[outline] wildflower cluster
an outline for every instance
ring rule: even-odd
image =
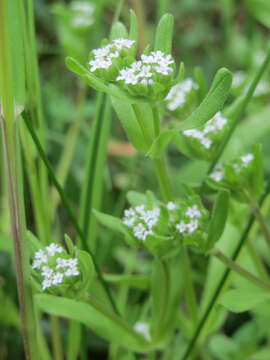
[[[95,10],[95,5],[91,3],[83,1],[72,1],[70,5],[71,15],[71,23],[74,28],[87,28],[93,24],[94,22],[93,14]]]
[[[208,217],[208,214],[206,210],[203,206],[199,198],[195,196],[196,197],[191,197],[184,201],[182,201],[180,205],[172,202],[167,203],[167,208],[169,211],[169,222],[172,228],[171,230],[180,236],[184,243],[188,244],[197,243],[200,247],[200,242],[202,243],[206,235],[202,233],[205,226],[206,221]]]
[[[246,202],[251,198],[258,195],[259,190],[258,183],[260,188],[262,185],[262,177],[261,168],[257,154],[254,152],[243,155],[240,157],[225,164],[218,164],[213,171],[209,176],[209,184],[215,188],[217,187],[221,187],[229,189],[236,198],[241,201]]]
[[[139,240],[145,241],[148,236],[153,236],[156,228],[158,224],[160,213],[160,208],[157,207],[152,209],[146,209],[145,205],[141,205],[134,208],[126,209],[124,213],[123,224],[132,229],[134,237]]]
[[[127,39],[122,38],[114,40],[110,43],[100,48],[92,50],[89,63],[90,67],[90,72],[92,72],[97,76],[102,78],[108,81],[114,81],[118,73],[119,69],[126,65],[130,63],[129,56],[130,58],[133,48],[134,50],[135,41]]]
[[[152,51],[149,55],[143,54],[140,60],[132,63],[131,65],[120,70],[119,74],[116,79],[131,95],[138,96],[146,96],[154,100],[164,98],[167,93],[172,81],[174,70],[174,61],[171,55],[165,55],[163,51]]]
[[[161,203],[157,206],[150,208],[145,205],[141,205],[125,210],[122,222],[127,227],[134,238],[147,246],[151,243],[151,250],[156,243],[160,246],[160,240],[165,241],[170,249],[171,250],[176,248],[179,249],[181,242],[188,244],[198,243],[200,247],[200,240],[204,239],[203,230],[205,226],[205,222],[208,217],[207,212],[202,205],[200,199],[196,196],[194,196],[182,201],[178,203],[170,201],[166,204]]]
[[[182,108],[186,105],[191,102],[193,102],[193,99],[196,95],[196,91],[199,87],[197,83],[192,80],[191,78],[188,78],[173,86],[169,92],[165,100],[167,103],[167,109],[171,111],[175,111],[180,108]]]
[[[34,261],[33,259],[32,269],[35,270],[35,273],[41,281],[41,287],[43,291],[50,288],[64,284],[69,285],[73,282],[73,278],[79,276],[80,274],[78,267],[78,258],[71,258],[65,251],[62,247],[54,243],[53,243],[43,249],[38,250],[34,255]]]
[[[227,128],[228,120],[219,112],[214,115],[214,117],[205,123],[201,129],[191,129],[183,131],[185,141],[190,149],[192,153],[195,157],[202,158],[211,159],[212,155],[215,154],[216,149],[219,144],[219,141],[223,136]]]

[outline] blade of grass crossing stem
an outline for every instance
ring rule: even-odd
[[[2,103],[1,114],[2,144],[5,161],[5,174],[8,186],[9,198],[9,204],[11,223],[11,227],[15,258],[17,285],[20,308],[22,331],[24,342],[25,356],[27,360],[37,359],[37,343],[35,327],[35,319],[33,309],[32,291],[29,279],[30,277],[29,260],[26,247],[25,236],[25,224],[23,194],[23,185],[20,160],[20,152],[17,129],[17,125],[15,119],[14,104],[15,102],[10,43],[8,39],[8,25],[9,14],[8,1],[0,0],[0,83],[1,105]]]

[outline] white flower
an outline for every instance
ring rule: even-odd
[[[185,233],[185,232],[187,228],[187,224],[185,224],[182,220],[180,223],[176,225],[176,229],[177,228],[180,234]]]
[[[191,234],[196,230],[197,230],[197,229],[199,225],[198,220],[194,219],[196,220],[193,220],[189,223],[187,225],[188,233]]]
[[[134,228],[134,236],[140,240],[141,240],[145,241],[148,235],[153,235],[153,231],[152,230],[148,230],[142,223],[138,223]]]
[[[240,71],[236,72],[233,76],[232,87],[238,87],[243,84],[243,83],[245,79],[245,73],[243,71]]]
[[[42,278],[41,285],[43,291],[50,287],[59,285],[64,282],[66,277],[76,276],[80,275],[78,268],[78,258],[66,258],[67,255],[62,247],[54,243],[35,253],[32,268],[37,270]],[[55,254],[59,254],[59,256],[55,258]]]
[[[132,209],[128,209],[124,211],[123,224],[127,226],[132,229],[133,229],[133,233],[135,237],[139,240],[145,241],[148,235],[154,235],[153,228],[158,224],[160,213],[160,208],[154,208],[150,210],[146,210],[145,205],[139,205]]]
[[[194,205],[194,206],[188,208],[185,214],[187,216],[191,218],[200,218],[202,215],[199,209],[198,205]]]
[[[96,70],[103,69],[109,69],[113,64],[113,59],[120,58],[122,50],[126,50],[131,48],[135,42],[134,40],[125,39],[119,38],[121,39],[116,39],[112,41],[113,42],[101,48],[92,50],[92,54],[95,55],[93,59],[89,61],[90,69],[91,72],[95,72]]]
[[[186,223],[183,221],[176,225],[176,227],[180,234],[191,234],[199,227],[199,223],[197,219],[193,220],[190,221],[192,222]]]
[[[115,79],[118,81],[122,81],[128,85],[135,85],[139,84],[146,85],[152,85],[155,83],[155,79],[156,75],[160,74],[166,76],[173,72],[172,64],[174,64],[174,61],[171,55],[166,55],[161,51],[154,51],[147,55],[142,55],[140,60],[133,63],[128,67],[121,69],[117,78]]]
[[[185,104],[187,94],[193,89],[198,89],[198,85],[190,78],[188,78],[183,81],[173,86],[165,99],[166,101],[167,99],[168,103],[167,108],[171,111],[173,111],[181,107]]]
[[[57,245],[56,243],[53,243],[51,244],[44,249],[47,251],[47,252],[49,256],[53,256],[57,253],[61,253],[63,250],[63,248],[62,247]]]
[[[53,273],[53,269],[52,269],[48,266],[43,266],[42,268],[41,275],[44,277],[49,279],[50,278],[51,278],[54,272]]]
[[[52,285],[58,285],[62,283],[64,278],[64,274],[59,272],[57,272],[53,275],[52,280]]]
[[[70,8],[73,12],[71,20],[74,27],[87,27],[91,26],[94,22],[93,13],[95,9],[95,5],[87,2],[79,1],[74,1],[70,4]]]
[[[216,167],[218,168],[215,168],[213,172],[210,174],[210,178],[211,178],[217,182],[219,182],[223,179],[224,173],[223,169],[220,167]]]
[[[200,130],[196,129],[192,129],[183,131],[183,134],[188,137],[191,137],[198,140],[204,147],[208,149],[211,148],[211,147],[213,143],[212,139],[208,136],[206,135],[213,134],[217,133],[223,129],[227,123],[228,122],[226,118],[222,117],[221,113],[219,112],[215,114],[213,118],[206,122],[205,126]]]
[[[142,334],[147,341],[149,341],[151,340],[150,329],[149,324],[145,323],[146,322],[142,322],[138,321],[140,322],[136,322],[134,326],[134,330],[138,333]]]
[[[171,201],[169,202],[168,202],[166,206],[169,211],[173,211],[178,209],[179,207],[177,204]]]
[[[254,159],[254,155],[252,153],[248,153],[248,154],[241,156],[241,161],[243,162],[243,166],[245,167],[248,166],[249,163]]]
[[[52,286],[52,280],[48,278],[45,278],[42,282],[42,290],[46,290],[48,288]]]

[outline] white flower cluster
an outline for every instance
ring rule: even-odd
[[[34,260],[32,265],[32,269],[39,270],[42,277],[42,291],[53,286],[61,284],[65,278],[79,275],[78,264],[78,258],[64,258],[64,249],[56,244],[53,243],[48,246],[36,252],[34,256]],[[61,254],[58,258],[55,256]]]
[[[149,324],[148,324],[144,322],[139,321],[134,324],[134,330],[138,333],[144,336],[144,338],[148,341],[152,340],[151,339],[150,330]]]
[[[184,215],[188,218],[188,222],[181,220],[181,222],[176,225],[176,227],[180,234],[186,235],[186,234],[190,235],[199,228],[199,223],[198,219],[202,217],[202,214],[197,204],[192,206],[187,208]]]
[[[193,89],[198,89],[198,84],[191,79],[192,78],[188,78],[183,81],[173,86],[165,99],[166,100],[168,101],[167,108],[171,111],[173,111],[181,107],[185,104],[187,96],[191,91]]]
[[[222,180],[224,176],[224,168],[223,170],[222,166],[218,165],[218,167],[217,165],[211,174],[210,173],[210,178],[217,182],[223,181]]]
[[[203,130],[193,129],[183,131],[183,134],[188,137],[191,137],[200,141],[201,145],[208,149],[212,146],[213,142],[209,135],[215,134],[222,130],[224,130],[223,129],[227,123],[227,119],[222,116],[220,112],[219,112],[215,114],[213,118],[206,122],[206,123],[202,129]]]
[[[139,84],[144,85],[151,85],[155,83],[155,80],[158,75],[169,76],[173,71],[173,67],[174,61],[171,55],[166,55],[161,51],[154,51],[147,55],[142,55],[140,60],[133,63],[128,67],[121,69],[116,80],[121,81],[128,85],[135,85]]]
[[[96,70],[103,69],[109,69],[113,64],[113,60],[120,57],[123,50],[126,50],[131,48],[135,42],[134,40],[124,39],[125,38],[120,38],[114,40],[109,44],[101,48],[95,49],[92,52],[94,56],[94,58],[93,59],[89,61],[90,69],[91,72],[95,72]]]
[[[169,201],[166,205],[167,209],[170,211],[174,211],[178,209],[179,207],[179,205],[171,201]]]
[[[145,205],[141,205],[125,210],[124,213],[123,224],[133,229],[133,233],[135,237],[139,240],[145,241],[148,235],[154,235],[153,229],[158,223],[159,218],[160,214],[160,208],[154,208],[150,210],[146,210]]]
[[[250,162],[254,160],[254,156],[252,153],[248,153],[248,154],[241,156],[240,159],[235,161],[230,165],[235,172],[238,173],[244,168],[246,168],[249,166]],[[220,165],[217,165],[216,167],[210,175],[209,174],[210,178],[217,182],[219,182],[223,180],[225,173],[224,166]]]
[[[73,13],[72,20],[72,25],[75,27],[87,27],[91,26],[94,22],[93,14],[95,9],[95,5],[91,3],[82,1],[72,1],[70,5],[70,9],[71,9]]]

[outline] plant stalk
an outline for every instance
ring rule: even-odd
[[[220,249],[214,248],[211,252],[212,255],[216,257],[228,267],[233,271],[234,271],[251,282],[260,287],[269,291],[270,289],[270,283],[267,282],[259,278],[246,270],[238,264],[232,260],[219,250]]]
[[[18,139],[18,130],[15,115],[15,103],[13,73],[11,57],[11,51],[8,34],[8,30],[9,26],[8,21],[9,17],[8,0],[0,0],[0,93],[1,97],[0,118],[2,134],[2,150],[4,155],[5,165],[5,174],[8,186],[9,200],[9,206],[15,261],[17,285],[20,309],[22,332],[24,342],[25,356],[27,360],[33,360],[37,359],[37,344],[31,284],[30,281],[30,273],[29,260],[25,238],[25,224],[23,186],[20,157],[20,149]]]

